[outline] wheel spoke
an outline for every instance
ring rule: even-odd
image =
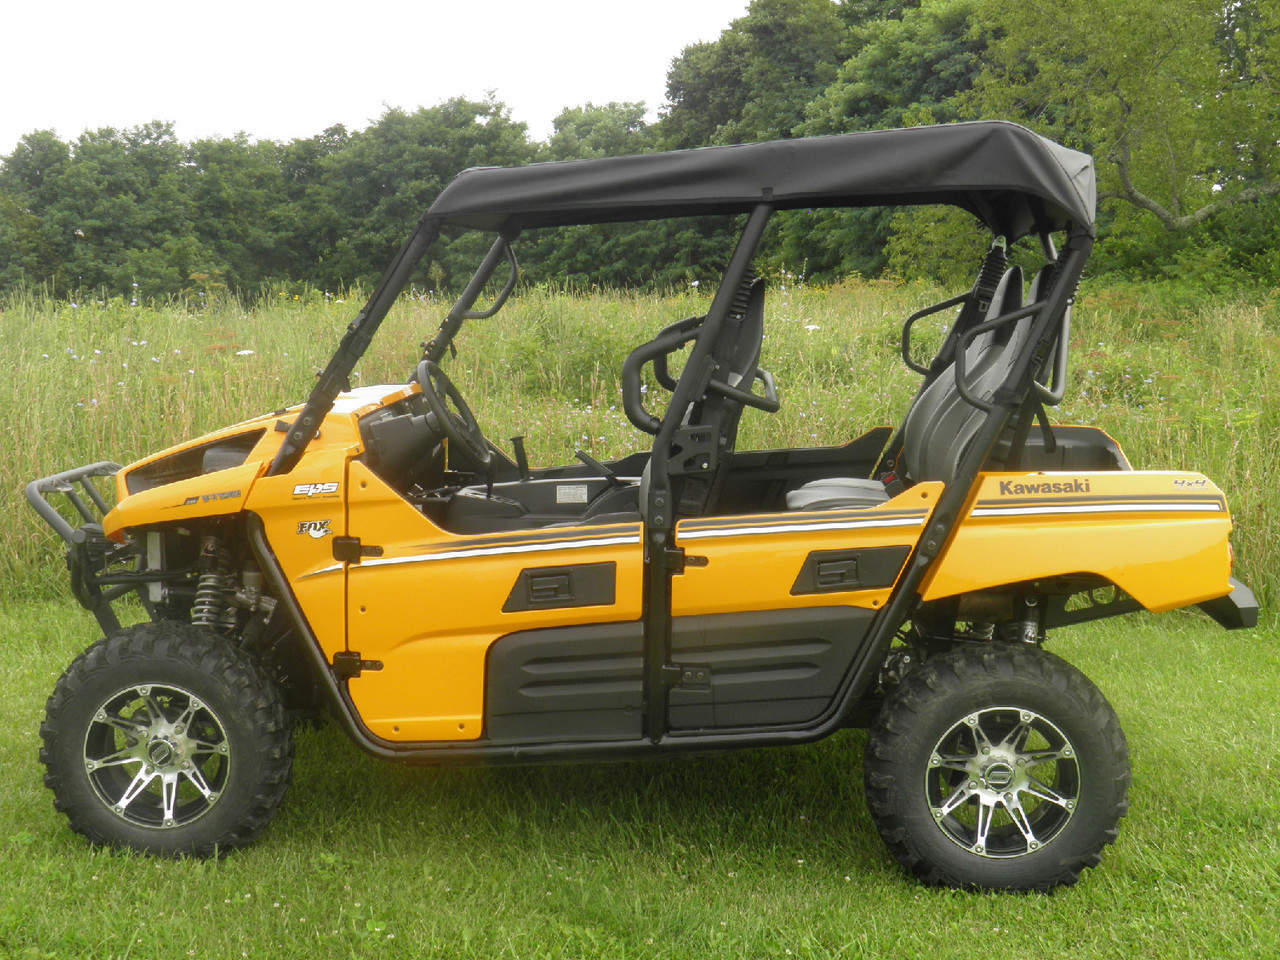
[[[190,767],[186,768],[183,772],[192,785],[208,800],[213,799],[214,792],[208,785],[200,768],[193,763]]]
[[[186,742],[187,751],[191,756],[219,753],[219,744],[193,738],[188,738]]]
[[[948,816],[958,807],[968,800],[973,795],[973,791],[964,786],[953,791],[945,800],[942,804],[935,808],[943,817]]]
[[[186,707],[174,722],[175,728],[180,731],[189,730],[196,714],[203,708],[203,704],[195,698],[190,698]]]
[[[166,715],[163,708],[159,702],[153,697],[150,688],[145,695],[145,701],[146,707],[153,723],[166,720]]]
[[[1060,748],[1028,751],[1019,755],[1027,761],[1027,766],[1035,766],[1066,759],[1074,759],[1066,747]]]
[[[973,847],[975,851],[980,853],[985,852],[987,844],[987,836],[991,826],[995,810],[995,802],[978,793],[977,820]]]
[[[1023,720],[1018,723],[1002,740],[998,747],[1002,749],[1021,753],[1033,729],[1029,722]]]
[[[1051,803],[1064,809],[1071,809],[1072,801],[1065,797],[1034,777],[1028,777],[1026,785],[1022,787],[1020,792],[1027,793],[1041,800]]]
[[[133,762],[146,764],[144,759],[135,754],[136,747],[127,747],[100,759],[91,759],[95,769],[108,766],[116,766]]]
[[[157,775],[149,765],[144,765],[135,776],[125,791],[117,801],[115,805],[117,809],[122,811],[128,807],[131,803],[151,782]]]
[[[174,818],[179,780],[179,774],[175,771],[161,775],[161,785],[163,801],[163,818],[166,825],[172,824]]]
[[[947,754],[936,754],[938,762],[933,765],[935,769],[951,770],[970,775],[974,772],[973,767],[976,758],[972,756],[966,756]]]
[[[147,725],[138,722],[118,715],[100,713],[96,719],[97,722],[123,733],[132,737],[145,737],[148,731]]]
[[[985,750],[989,751],[994,748],[994,745],[986,733],[982,728],[982,720],[979,715],[970,726],[977,748],[976,752],[980,754]]]
[[[1010,794],[1005,796],[1003,804],[1013,822],[1026,841],[1028,850],[1033,850],[1039,845],[1026,812],[1016,794]]]

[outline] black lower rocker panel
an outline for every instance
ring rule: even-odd
[[[802,609],[675,618],[673,629],[673,683],[668,695],[672,731],[801,724],[818,717],[829,705],[866,634],[874,612],[844,605]],[[485,733],[489,742],[544,742],[562,739],[623,739],[642,735],[642,627],[637,621],[518,632],[497,640],[488,654]]]

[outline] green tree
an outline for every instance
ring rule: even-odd
[[[554,132],[548,143],[550,158],[554,160],[581,159],[606,156],[618,156],[650,152],[658,147],[657,129],[644,120],[645,106],[644,102],[609,103],[599,106],[589,103],[579,107],[565,108],[553,121]]]
[[[845,31],[837,6],[827,0],[752,0],[746,15],[733,21],[717,40],[688,46],[672,63],[667,80],[667,104],[660,124],[664,143],[675,148],[754,141],[792,136],[792,130],[803,118],[805,105],[834,79]]]
[[[58,274],[69,247],[69,239],[56,236],[41,214],[57,194],[57,184],[62,171],[70,159],[70,149],[51,131],[36,131],[22,137],[14,152],[0,162],[0,289],[11,287],[21,282],[41,284]]]
[[[956,95],[970,89],[980,70],[980,58],[986,42],[975,30],[974,15],[979,0],[928,0],[920,4],[846,4],[843,10],[851,22],[849,48],[857,51],[839,67],[835,80],[805,107],[805,119],[794,132],[804,135],[823,135],[951,121],[959,117]],[[791,270],[801,270],[821,281],[852,274],[879,275],[889,264],[886,246],[897,224],[901,230],[930,229],[937,212],[922,213],[920,221],[879,208],[856,210],[796,211],[782,222],[774,258]],[[897,271],[912,260],[900,255],[892,266]]]
[[[980,0],[929,0],[918,7],[906,7],[899,16],[867,20],[853,29],[857,52],[840,66],[834,81],[806,106],[805,121],[796,132],[813,135],[899,127],[960,119],[956,95],[970,89],[981,71],[980,58],[987,45],[974,20]]]
[[[319,180],[312,190],[312,202],[329,205],[345,228],[331,250],[326,250],[316,270],[316,280],[331,286],[375,281],[409,233],[416,220],[454,175],[470,166],[519,164],[535,159],[536,149],[527,139],[526,124],[512,121],[507,107],[491,97],[481,102],[457,98],[412,113],[390,108],[374,125],[354,136],[338,151],[318,159]],[[417,282],[451,288],[472,269],[486,241],[471,234],[457,240],[443,236],[431,252],[431,264],[424,266]]]
[[[126,293],[137,279],[126,262],[126,252],[162,246],[166,240],[191,235],[191,211],[185,183],[185,148],[175,139],[171,124],[152,123],[124,131],[107,128],[82,134],[73,144],[58,144],[51,133],[31,134],[5,163],[4,184],[39,221],[38,230],[45,240],[47,279],[57,290],[105,288]],[[173,292],[168,287],[150,292]]]
[[[1021,118],[1039,130],[1092,152],[1099,164],[1100,200],[1120,200],[1129,210],[1117,209],[1118,227],[1137,212],[1152,215],[1168,230],[1187,230],[1234,205],[1280,194],[1280,149],[1275,132],[1280,122],[1280,6],[1259,0],[1066,0],[1010,6],[984,0],[984,14],[990,42],[990,60],[971,103],[983,115]]]
[[[188,151],[188,171],[191,200],[196,218],[194,234],[219,266],[217,279],[231,288],[246,290],[256,288],[264,282],[305,274],[310,265],[296,258],[293,245],[295,240],[282,164],[284,149],[272,141],[251,142],[243,132],[231,139],[209,139],[193,142]]]
[[[38,284],[56,270],[57,257],[52,245],[44,233],[40,219],[21,199],[0,190],[0,290],[26,283]]]

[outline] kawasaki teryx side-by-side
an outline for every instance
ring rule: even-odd
[[[1163,611],[1197,604],[1225,627],[1252,626],[1258,613],[1250,590],[1231,578],[1230,517],[1222,491],[1199,473],[1133,471],[1115,441],[1091,427],[1051,425],[1043,410],[1064,395],[1071,303],[1094,239],[1093,161],[1010,123],[983,122],[463,172],[438,195],[348,330],[306,402],[190,441],[125,467],[101,462],[32,482],[27,497],[66,542],[72,589],[106,634],[68,667],[48,701],[41,754],[56,806],[90,841],[164,854],[208,855],[251,842],[273,817],[290,779],[292,714],[326,709],[363,749],[386,760],[422,764],[616,760],[812,741],[849,726],[868,726],[864,783],[871,814],[893,856],[925,882],[1004,889],[1053,888],[1096,863],[1127,808],[1128,752],[1116,715],[1093,683],[1043,647],[1052,629],[1136,610]],[[736,214],[742,230],[706,313],[669,325],[616,361],[637,450],[620,460],[531,469],[519,443],[508,456],[488,439],[445,369],[465,322],[496,313],[516,284],[519,236],[539,227]],[[752,260],[770,215],[782,209],[952,203],[977,217],[994,236],[971,289],[905,319],[902,354],[921,386],[895,426],[876,427],[838,447],[737,451],[737,426],[745,407],[772,412],[783,402],[759,356],[769,309]],[[443,227],[488,231],[496,239],[405,384],[350,389],[348,378],[407,280]],[[955,318],[931,363],[912,357],[913,324],[945,310]],[[1006,245],[1028,236],[1045,259],[1033,278],[1006,262]],[[135,594],[151,621],[121,630],[112,602]],[[509,275],[491,308],[475,309],[487,281]],[[94,479],[114,476],[114,499]]]

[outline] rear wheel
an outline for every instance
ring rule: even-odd
[[[906,677],[887,702],[868,740],[864,767],[870,812],[892,855],[927,883],[995,889],[1047,889],[1074,882],[1085,867],[1098,864],[1102,848],[1115,839],[1118,821],[1127,810],[1127,790],[1130,778],[1127,747],[1115,713],[1097,688],[1073,666],[1036,647],[987,643],[940,654]]]
[[[292,742],[279,690],[253,659],[208,628],[176,623],[147,623],[128,629],[93,645],[66,670],[47,703],[40,755],[57,809],[67,815],[72,828],[95,843],[124,846],[154,854],[206,856],[250,843],[270,821],[283,797],[291,772]]]

